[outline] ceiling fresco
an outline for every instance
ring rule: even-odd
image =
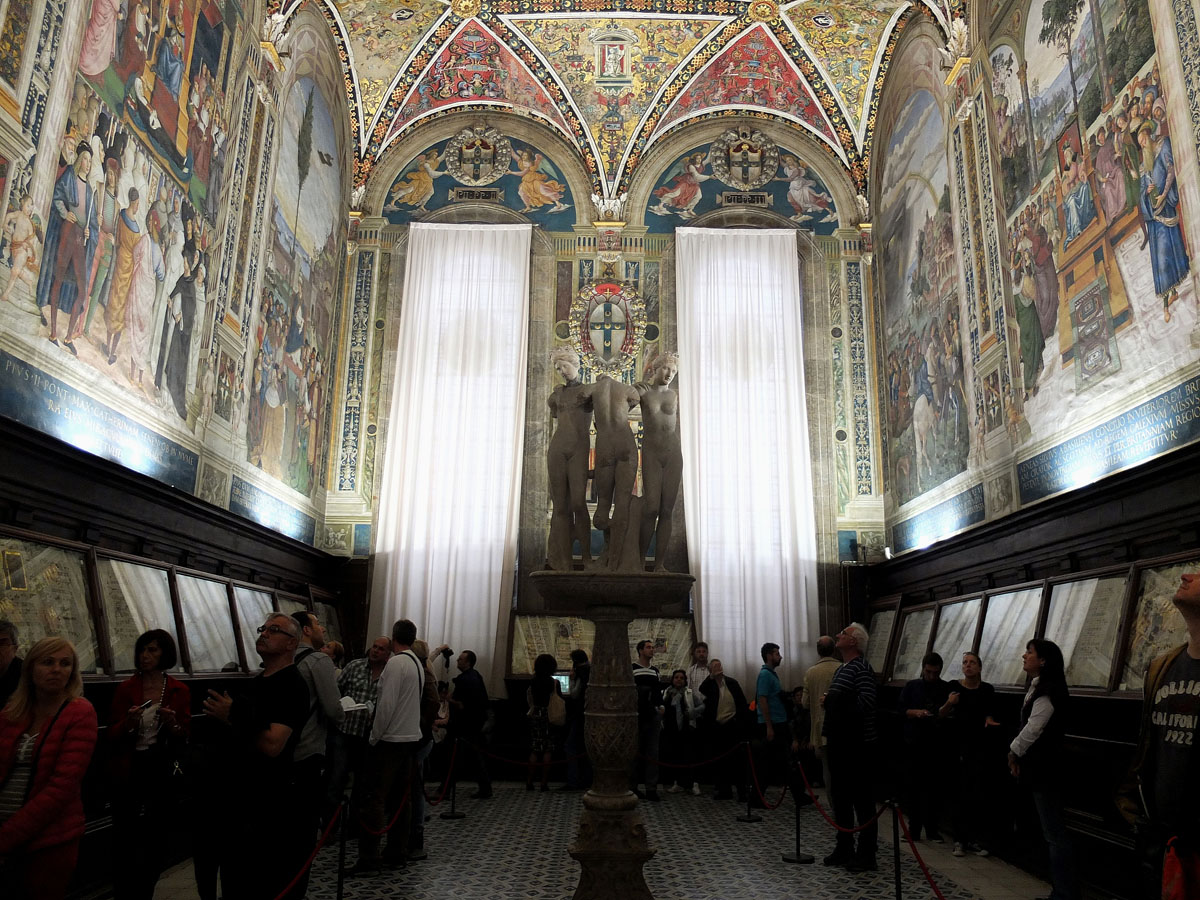
[[[547,122],[578,148],[596,192],[611,197],[624,191],[642,153],[667,135],[695,120],[734,115],[778,119],[800,125],[826,144],[860,189],[865,187],[879,91],[898,35],[914,12],[930,16],[946,30],[950,16],[961,14],[962,0],[802,0],[782,4],[768,0],[272,0],[267,11],[291,17],[306,1],[320,7],[339,46],[356,149],[355,181],[362,185],[385,151],[423,121],[463,110],[503,109]]]

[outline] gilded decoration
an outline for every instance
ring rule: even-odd
[[[469,128],[465,129],[447,143],[444,153],[446,170],[460,182],[473,187],[492,184],[508,172],[513,153],[510,141],[495,128],[490,128],[481,122]]]
[[[713,172],[718,179],[743,191],[757,190],[772,180],[779,169],[779,147],[760,131],[744,126],[738,129],[725,132],[710,148]]]
[[[610,281],[597,281],[585,284],[577,294],[571,306],[570,325],[573,346],[586,367],[598,375],[607,375],[618,380],[636,364],[643,344],[646,322],[645,304],[633,284]]]

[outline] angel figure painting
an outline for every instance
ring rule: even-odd
[[[662,216],[678,214],[681,218],[690,219],[696,216],[695,210],[702,197],[702,183],[712,178],[712,174],[706,174],[705,170],[709,168],[707,153],[701,151],[693,153],[678,163],[667,174],[673,181],[654,190],[654,196],[658,198],[658,203],[649,208],[649,212]]]
[[[513,168],[508,172],[521,178],[518,193],[525,206],[519,212],[527,213],[544,206],[549,206],[551,212],[565,211],[569,206],[561,201],[567,189],[560,181],[552,180],[550,176],[558,178],[562,177],[557,171],[542,155],[528,148],[512,151]]]
[[[382,213],[393,224],[402,224],[459,201],[456,187],[471,187],[470,198],[478,203],[479,188],[496,191],[486,202],[499,203],[552,231],[569,231],[575,223],[575,205],[568,179],[562,166],[539,148],[511,138],[504,138],[510,149],[497,153],[492,150],[467,160],[463,148],[449,140],[427,147],[398,172],[388,190]],[[459,178],[465,173],[473,173],[467,182]]]
[[[449,173],[438,168],[444,160],[436,148],[432,148],[417,159],[415,166],[403,176],[404,181],[398,181],[390,190],[390,200],[384,207],[384,211],[399,210],[402,205],[413,207],[415,211],[426,212],[426,204],[434,195],[434,179]]]

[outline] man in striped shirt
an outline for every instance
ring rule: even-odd
[[[875,811],[872,783],[877,743],[876,720],[876,682],[874,673],[865,656],[869,638],[866,630],[858,623],[852,623],[836,635],[836,646],[844,659],[822,701],[825,714],[823,729],[829,768],[831,798],[836,821],[840,828],[853,828],[856,816],[860,826],[873,818]],[[823,860],[825,866],[843,866],[851,871],[870,871],[876,868],[877,825],[873,822],[860,832],[857,852],[852,833],[839,831],[835,851]]]

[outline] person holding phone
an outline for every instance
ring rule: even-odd
[[[177,793],[171,782],[181,777],[177,770],[177,759],[190,734],[191,695],[187,686],[166,673],[177,665],[177,651],[173,636],[160,628],[144,632],[134,644],[135,673],[117,687],[112,702],[108,729],[114,829],[118,846],[139,848],[136,863],[114,868],[114,893],[117,900],[151,900],[166,857],[167,824],[171,817],[170,802]]]

